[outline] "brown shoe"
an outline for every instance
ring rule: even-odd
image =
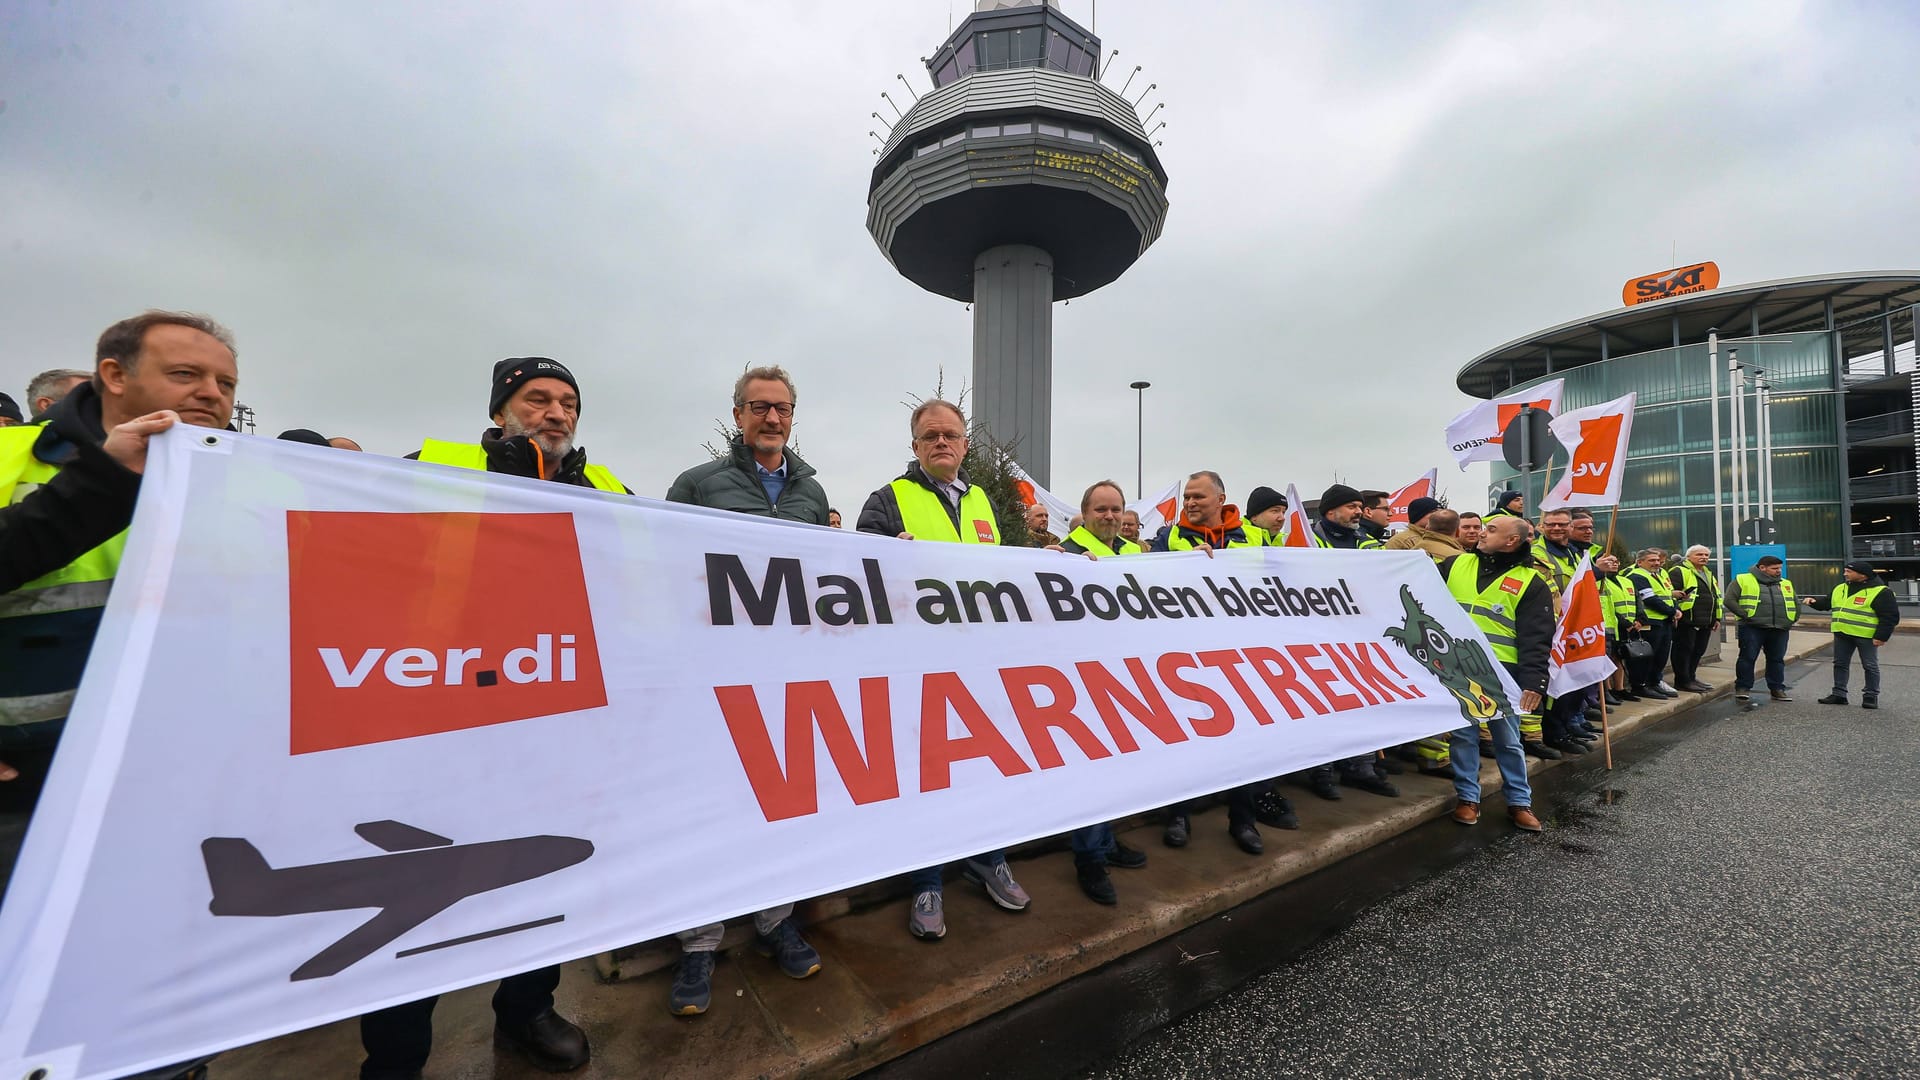
[[[1465,826],[1472,826],[1478,823],[1480,815],[1478,804],[1464,801],[1458,804],[1452,814],[1453,819],[1459,824]]]
[[[1525,831],[1536,832],[1543,832],[1543,825],[1529,807],[1514,807],[1509,809],[1510,820],[1515,827]]]

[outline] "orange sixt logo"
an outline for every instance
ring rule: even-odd
[[[374,513],[289,511],[291,753],[308,753],[466,729],[600,707],[606,700],[578,544],[570,514]]]
[[[1719,272],[1716,263],[1705,262],[1631,280],[1623,288],[1623,305],[1628,306],[1716,288],[1719,283]]]

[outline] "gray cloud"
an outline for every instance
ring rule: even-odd
[[[695,461],[740,366],[774,360],[794,369],[802,397],[797,436],[839,505],[850,510],[907,456],[902,398],[966,379],[971,321],[962,306],[924,294],[892,272],[863,230],[871,117],[946,33],[939,3],[422,6],[117,5],[23,3],[1,18],[0,287],[8,298],[8,389],[43,367],[80,362],[106,322],[149,305],[208,310],[233,325],[242,343],[243,395],[269,429],[312,426],[391,454],[479,430],[490,362],[532,352],[564,358],[586,382],[581,442],[646,494]],[[1108,0],[1098,30],[1164,99],[1172,211],[1163,240],[1120,282],[1056,311],[1055,487],[1071,495],[1099,475],[1133,479],[1133,378],[1148,378],[1148,486],[1202,467],[1223,472],[1236,499],[1257,483],[1394,485],[1443,460],[1439,429],[1464,404],[1451,375],[1472,354],[1538,327],[1615,306],[1621,280],[1679,261],[1716,258],[1728,283],[1807,273],[1914,266],[1920,110],[1893,43],[1920,40],[1920,18],[1906,5],[1289,5]],[[1446,484],[1472,499],[1480,484],[1445,467]]]

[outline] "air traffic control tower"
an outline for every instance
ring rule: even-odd
[[[1159,237],[1167,209],[1167,177],[1134,104],[1100,81],[1101,42],[1048,0],[981,0],[925,64],[935,88],[917,99],[892,128],[879,153],[870,184],[868,228],[897,271],[926,290],[973,305],[974,335],[971,406],[976,418],[1000,441],[1014,445],[1017,459],[1042,486],[1050,485],[1051,304],[1089,293],[1117,279]]]

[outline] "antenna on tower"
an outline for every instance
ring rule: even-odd
[[[1156,103],[1155,109],[1149,112],[1145,118],[1143,118],[1142,123],[1144,125],[1151,122],[1153,118],[1164,106],[1164,101]]]
[[[1157,88],[1157,82],[1149,85],[1139,98],[1134,100],[1133,104],[1137,108],[1141,101],[1150,93]]]
[[[1123,97],[1132,80],[1142,70],[1142,66],[1136,65],[1129,75],[1120,92]]]
[[[888,93],[883,91],[881,95],[893,109],[899,118],[904,118],[904,114],[893,100]]]
[[[1104,76],[1104,72],[1110,67],[1113,61],[1119,54],[1120,50],[1116,48],[1111,51],[1105,64],[1101,65],[1101,69],[1095,73],[1096,81]]]
[[[876,111],[870,113],[871,116],[882,123],[888,130],[891,134],[892,122],[885,121],[883,116]]]
[[[896,77],[909,91],[916,103],[918,99],[917,92],[905,78],[903,74],[897,72]]]

